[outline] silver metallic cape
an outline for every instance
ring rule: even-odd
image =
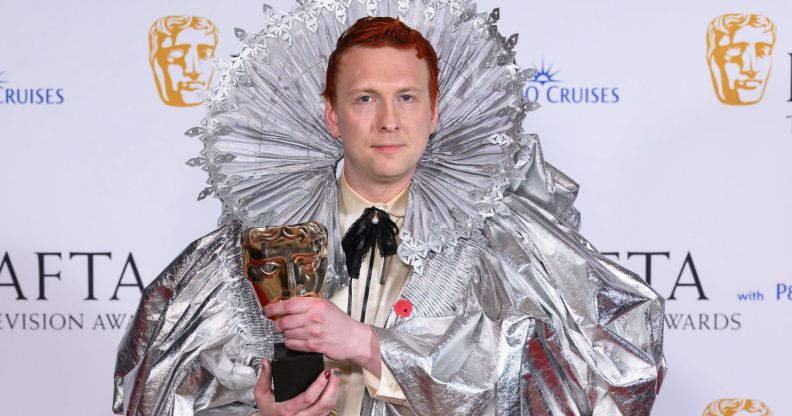
[[[239,232],[244,227],[320,220],[331,231],[327,295],[348,284],[337,216],[335,171],[343,149],[324,129],[321,98],[327,59],[339,34],[360,17],[370,15],[397,16],[432,41],[440,58],[440,120],[410,186],[406,217],[401,232],[400,257],[414,268],[400,297],[414,306],[407,318],[391,313],[385,329],[377,329],[383,360],[404,389],[410,409],[366,397],[362,414],[638,415],[649,414],[666,369],[662,346],[663,300],[637,277],[601,255],[578,233],[579,215],[573,206],[578,184],[543,160],[537,136],[523,132],[522,119],[539,105],[527,101],[521,91],[533,71],[520,68],[514,61],[515,34],[506,39],[497,31],[498,10],[483,14],[468,0],[305,0],[285,14],[265,7],[265,28],[259,32],[236,31],[244,45],[239,56],[218,64],[221,83],[205,94],[209,115],[186,134],[205,143],[202,153],[187,163],[207,171],[209,185],[198,198],[214,195],[222,201],[221,228],[191,244],[144,292],[137,314],[119,348],[115,375],[114,412],[134,415],[248,414],[256,410],[252,394],[260,357],[271,357],[272,335],[240,270]]]

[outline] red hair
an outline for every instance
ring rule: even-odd
[[[417,31],[411,28],[399,20],[389,17],[363,17],[357,21],[343,32],[337,41],[336,48],[330,55],[327,68],[325,88],[321,95],[333,103],[336,95],[336,85],[339,63],[343,53],[355,46],[372,47],[392,47],[398,49],[415,49],[417,58],[425,61],[429,71],[429,91],[432,108],[434,108],[439,89],[438,84],[438,59],[435,51],[431,44]]]

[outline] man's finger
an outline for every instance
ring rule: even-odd
[[[304,340],[321,340],[324,334],[323,329],[313,326],[311,327],[302,327],[295,329],[290,329],[283,332],[285,339]]]
[[[262,364],[261,371],[258,378],[255,389],[256,393],[261,392],[270,392],[271,388],[271,367],[269,361],[266,359],[262,359]]]
[[[295,339],[285,338],[284,344],[288,349],[296,351],[307,352],[314,352],[312,348],[311,349],[309,345],[308,340],[302,339]]]
[[[291,330],[302,327],[307,323],[307,317],[303,314],[298,314],[294,315],[289,315],[283,316],[279,319],[273,323],[273,331],[278,333],[283,332],[287,330]]]
[[[340,370],[336,369],[333,369],[329,380],[325,388],[318,399],[314,403],[304,414],[307,416],[312,415],[323,416],[328,414],[335,406],[338,400],[340,393]]]
[[[267,317],[270,318],[277,316],[297,314],[306,312],[317,298],[298,297],[273,303],[273,304],[268,305],[264,308],[264,312]]]
[[[328,383],[331,374],[329,370],[325,370],[324,372],[320,373],[316,380],[303,392],[293,398],[281,403],[290,414],[295,414],[312,406],[320,396]]]
[[[254,397],[258,408],[265,414],[272,414],[275,407],[274,395],[271,389],[271,365],[267,359],[262,359],[262,366],[254,391]]]

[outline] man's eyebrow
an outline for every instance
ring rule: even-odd
[[[408,86],[398,90],[397,92],[414,92],[419,91],[422,89],[420,87],[416,86]]]
[[[363,92],[369,93],[373,93],[377,92],[374,89],[365,87],[360,87],[362,88],[354,88],[349,90],[347,95],[352,95],[357,94]]]
[[[378,93],[378,90],[376,88],[366,87],[361,87],[355,88],[350,89],[347,95],[352,95],[360,93]],[[409,92],[414,92],[422,90],[417,86],[404,86],[406,87],[399,88],[396,92],[398,93]]]

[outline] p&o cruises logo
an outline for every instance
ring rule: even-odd
[[[159,96],[164,103],[171,106],[186,107],[199,105],[201,101],[193,91],[207,89],[215,72],[211,62],[214,56],[218,41],[218,29],[212,21],[204,17],[188,16],[166,16],[155,20],[149,31],[149,59]]]
[[[63,104],[65,100],[63,88],[53,87],[12,87],[10,81],[6,78],[4,70],[0,70],[0,105],[40,105]]]
[[[553,104],[616,104],[621,100],[619,88],[612,86],[587,86],[571,85],[560,79],[560,71],[554,69],[553,65],[546,66],[543,58],[542,63],[538,67],[536,75],[528,81],[524,94],[530,101]]]
[[[776,26],[769,18],[758,14],[730,13],[716,17],[709,25],[707,31],[707,60],[715,93],[720,102],[730,105],[749,105],[758,103],[763,97],[771,73],[773,49],[776,42]]]

